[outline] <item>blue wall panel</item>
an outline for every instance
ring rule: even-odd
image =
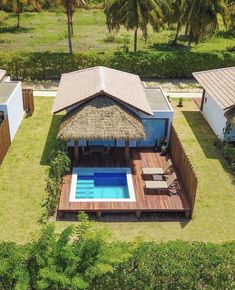
[[[156,144],[156,139],[159,146],[161,138],[165,136],[167,120],[163,119],[144,119],[143,122],[146,134],[146,140],[140,140],[137,142],[137,146],[141,147],[142,146],[155,146]]]

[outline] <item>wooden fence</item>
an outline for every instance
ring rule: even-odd
[[[22,90],[23,102],[23,106],[26,113],[27,117],[32,116],[32,115],[34,111],[34,105],[33,90],[31,89],[24,89]]]
[[[182,184],[187,195],[192,208],[191,216],[192,216],[194,208],[195,202],[198,183],[198,179],[196,175],[193,167],[186,152],[185,151],[178,135],[174,127],[174,126],[171,127],[170,142],[170,153],[174,164],[180,176]]]
[[[10,135],[9,126],[8,118],[6,116],[5,118],[1,124],[0,125],[0,166],[6,154],[11,143]]]

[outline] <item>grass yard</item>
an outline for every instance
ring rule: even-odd
[[[186,101],[182,109],[176,108],[177,101],[171,101],[176,110],[175,125],[195,168],[197,174],[199,178],[199,185],[194,219],[187,223],[172,222],[112,223],[95,223],[95,227],[109,229],[112,235],[111,240],[131,240],[141,237],[147,240],[159,240],[163,241],[175,239],[219,242],[235,239],[235,185],[234,180],[228,170],[228,166],[221,155],[213,145],[214,135],[204,119],[192,101]],[[48,156],[53,146],[60,117],[52,118],[50,111],[54,98],[42,98],[36,97],[35,102],[36,110],[32,118],[25,119],[0,169],[0,186],[1,190],[0,201],[1,206],[0,210],[1,224],[0,240],[11,240],[23,243],[32,238],[39,227],[38,220],[42,214],[41,202],[46,194],[44,190],[46,173],[48,161]],[[58,232],[70,223],[62,222],[56,222]]]
[[[55,134],[52,129],[50,132],[50,140],[47,137],[52,118],[50,110],[54,98],[37,98],[35,101],[36,110],[33,117],[25,119],[22,124],[13,143],[10,147],[7,156],[6,156],[0,169],[0,205],[1,203],[0,211],[1,223],[0,240],[13,240],[19,242],[24,242],[30,238],[32,233],[39,227],[38,220],[42,213],[41,203],[46,193],[44,190],[48,159],[46,158],[47,154],[51,150],[50,145],[53,145]]]
[[[21,27],[18,31],[15,27],[16,23],[16,18],[15,14],[9,14],[8,18],[0,26],[0,39],[1,51],[58,51],[63,52],[68,51],[66,16],[64,12],[48,12],[44,11],[37,13],[32,13],[26,12],[21,15]],[[91,10],[77,11],[74,15],[74,36],[73,40],[74,52],[112,52],[121,49],[124,43],[129,43],[130,50],[133,50],[133,32],[122,29],[117,35],[108,33],[105,22],[105,16],[102,10],[96,9],[89,9]],[[159,33],[153,33],[150,28],[148,41],[146,45],[139,32],[139,41],[138,45],[140,50],[175,50],[175,48],[165,47],[165,43],[174,38],[175,31],[167,29],[163,30]],[[221,22],[219,33],[213,37],[197,45],[193,50],[200,51],[219,51],[224,50],[229,46],[234,46],[234,36],[225,33],[222,21]],[[186,44],[182,39],[180,44]]]

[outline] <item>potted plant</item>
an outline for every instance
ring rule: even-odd
[[[166,138],[165,136],[161,138],[161,154],[164,155],[167,153],[168,146],[167,141],[167,136]]]
[[[179,107],[183,107],[183,98],[179,98],[178,108]]]

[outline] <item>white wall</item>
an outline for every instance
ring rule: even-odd
[[[24,117],[23,103],[22,96],[22,89],[21,84],[19,81],[16,87],[9,98],[6,104],[7,106],[7,113],[6,113],[8,117],[10,130],[11,141],[13,140],[18,129]]]
[[[227,119],[224,116],[225,111],[221,109],[208,93],[206,91],[205,96],[206,103],[205,101],[203,105],[203,110],[202,112],[205,118],[216,135],[221,139],[223,138],[223,129],[225,128]],[[235,128],[231,131],[231,135],[232,141],[235,141]]]

